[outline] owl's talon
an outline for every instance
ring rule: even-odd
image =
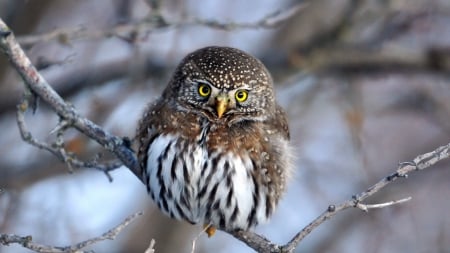
[[[217,229],[213,226],[209,224],[206,224],[202,227],[204,227],[205,234],[206,232],[209,238],[213,236],[215,234],[216,230]]]

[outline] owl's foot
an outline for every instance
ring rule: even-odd
[[[209,224],[205,224],[203,227],[205,232],[206,232],[209,238],[213,236],[215,234],[216,230],[216,229],[213,225]]]

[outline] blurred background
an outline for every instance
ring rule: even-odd
[[[296,170],[285,196],[271,221],[258,227],[255,231],[278,243],[284,243],[332,204],[337,204],[364,190],[396,169],[399,162],[412,160],[415,156],[432,150],[450,141],[450,2],[446,0],[376,0],[254,1],[108,0],[54,1],[0,0],[0,16],[13,30],[30,58],[50,84],[83,115],[116,135],[132,137],[139,117],[147,103],[158,97],[181,58],[193,50],[210,45],[234,46],[253,54],[264,62],[273,75],[279,101],[288,112],[296,160]],[[90,248],[98,252],[144,252],[153,237],[156,241],[155,252],[190,252],[192,240],[200,233],[202,227],[171,220],[160,213],[152,202],[141,182],[125,168],[112,171],[113,183],[100,171],[77,169],[72,171],[55,157],[22,141],[16,124],[15,109],[23,90],[22,82],[5,57],[0,56],[0,189],[0,233],[32,235],[35,242],[57,246],[73,244],[102,234],[133,213],[143,209],[146,214],[123,230],[116,240],[101,242]],[[450,164],[448,160],[387,187],[365,202],[379,203],[411,196],[412,200],[406,203],[365,213],[356,209],[343,212],[313,231],[298,247],[297,252],[450,252]],[[42,102],[36,114],[28,113],[26,119],[34,137],[51,142],[56,138],[51,133],[59,118]],[[222,231],[212,237],[200,236],[195,252],[253,252],[245,245]],[[94,143],[72,129],[65,134],[67,148],[85,160],[91,160],[98,152],[107,153]],[[0,252],[31,252],[16,245],[0,246]]]

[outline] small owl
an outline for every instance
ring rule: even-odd
[[[212,46],[200,49],[186,56],[180,63],[160,98],[147,107],[139,124],[136,138],[138,142],[138,158],[149,194],[161,211],[173,218],[184,220],[193,224],[203,224],[209,236],[213,235],[216,228],[227,231],[247,230],[268,219],[274,211],[286,187],[286,183],[291,168],[288,124],[286,114],[280,106],[276,103],[271,76],[263,64],[252,56],[238,49]]]

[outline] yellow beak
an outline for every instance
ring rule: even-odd
[[[216,109],[218,117],[219,118],[221,118],[223,114],[224,114],[227,109],[229,100],[227,95],[225,94],[219,94],[216,98]]]

